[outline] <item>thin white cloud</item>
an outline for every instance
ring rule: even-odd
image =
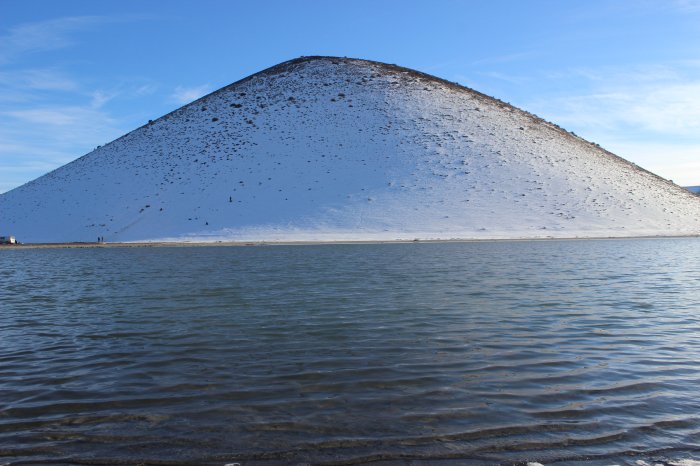
[[[547,74],[544,79],[578,82],[578,87],[583,90],[577,95],[558,95],[527,102],[524,106],[535,113],[566,128],[659,175],[685,185],[700,184],[700,123],[700,63],[691,60],[663,65],[643,66],[623,69],[610,68],[594,70],[580,69]]]
[[[0,109],[7,109],[20,106],[25,107],[31,105],[35,102],[50,100],[53,96],[79,92],[81,87],[78,82],[59,71],[54,69],[31,69],[27,70],[10,70],[0,72]]]
[[[604,70],[599,72],[575,71],[583,81],[581,87],[588,91],[574,96],[562,96],[533,102],[531,108],[563,126],[569,124],[598,131],[652,132],[657,136],[680,137],[700,141],[700,83],[697,73],[700,67],[686,65],[682,67],[661,66],[643,67],[632,70]]]
[[[158,86],[152,83],[148,84],[144,84],[136,87],[131,90],[131,95],[138,97],[144,96],[152,94],[157,90]]]
[[[606,92],[554,99],[547,104],[537,107],[552,120],[564,126],[585,127],[595,131],[642,132],[652,133],[656,136],[679,137],[696,139],[700,133],[700,107],[696,105],[700,100],[700,82],[684,84],[670,85],[666,87],[629,89],[625,91]]]
[[[4,112],[4,115],[28,123],[57,126],[72,125],[75,121],[75,116],[68,113],[51,109],[29,109],[27,110],[19,110]]]
[[[0,165],[9,165],[16,168],[11,171],[0,170],[0,192],[6,191],[60,166],[121,135],[125,132],[110,115],[101,109],[84,106],[56,106],[0,111]]]
[[[62,108],[35,108],[24,110],[18,110],[3,112],[0,114],[27,123],[52,126],[73,126],[84,120],[88,121],[92,118],[96,116],[96,112],[91,111],[88,109],[80,107],[64,107]]]
[[[58,167],[123,134],[134,125],[133,119],[141,120],[139,113],[122,116],[118,120],[109,109],[109,103],[115,100],[141,99],[156,92],[158,85],[143,77],[113,78],[97,87],[88,84],[89,78],[82,74],[72,73],[62,58],[64,54],[49,54],[41,57],[44,66],[28,65],[25,57],[36,52],[62,51],[85,38],[84,33],[106,23],[139,21],[147,18],[122,16],[117,17],[80,16],[59,18],[46,21],[22,24],[0,31],[0,86],[0,192],[6,191]],[[59,57],[58,61],[51,62],[51,57]]]
[[[43,141],[49,146],[56,143],[82,146],[86,144],[101,144],[105,142],[104,138],[112,135],[118,136],[120,132],[116,121],[106,112],[86,106],[52,106],[54,107],[38,108],[0,112],[0,118],[4,122],[0,131],[0,139],[9,144],[18,144],[28,141]],[[74,157],[81,154],[73,154]]]
[[[117,96],[118,94],[114,92],[109,93],[101,90],[96,91],[92,92],[91,97],[90,107],[93,109],[98,109],[104,106],[108,102]]]
[[[520,76],[514,75],[493,71],[487,71],[485,72],[478,72],[479,75],[498,80],[507,82],[513,84],[520,85],[531,80],[531,78],[526,76]]]
[[[485,58],[474,61],[470,64],[473,66],[477,66],[481,67],[487,65],[506,63],[532,59],[538,55],[538,52],[532,51],[524,51],[522,52],[517,52],[490,57]]]
[[[186,87],[178,86],[171,95],[171,99],[180,104],[187,104],[211,92],[211,86],[208,84],[192,87]]]
[[[0,72],[0,88],[6,89],[25,90],[56,91],[69,91],[78,90],[78,83],[57,69],[24,69],[24,70],[4,71]]]
[[[66,47],[73,43],[70,36],[72,32],[89,27],[105,20],[99,16],[80,16],[78,17],[67,17],[31,23],[22,24],[10,29],[7,34],[0,36],[0,63],[8,63],[23,54],[42,51],[54,50]]]

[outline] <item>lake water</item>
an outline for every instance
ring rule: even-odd
[[[0,464],[281,464],[308,463],[505,464],[537,461],[546,464],[683,464],[680,460],[700,459],[700,238],[670,239],[297,246],[0,250]]]

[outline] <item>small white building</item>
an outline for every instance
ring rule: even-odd
[[[16,244],[16,238],[13,236],[0,236],[0,244]]]

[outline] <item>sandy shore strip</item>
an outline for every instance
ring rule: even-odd
[[[297,246],[320,245],[361,245],[384,244],[451,243],[496,242],[556,241],[605,240],[650,239],[691,238],[700,237],[700,235],[679,235],[677,236],[645,236],[623,237],[563,237],[529,238],[437,239],[391,240],[363,240],[315,241],[227,241],[205,242],[117,242],[111,243],[83,242],[61,243],[35,243],[4,245],[0,245],[0,250],[47,249],[94,248],[138,248],[191,247],[240,247],[263,246]]]

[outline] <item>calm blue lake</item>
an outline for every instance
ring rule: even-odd
[[[242,464],[526,464],[668,464],[700,457],[700,238],[660,239],[239,247],[206,247],[0,250],[0,464]]]

